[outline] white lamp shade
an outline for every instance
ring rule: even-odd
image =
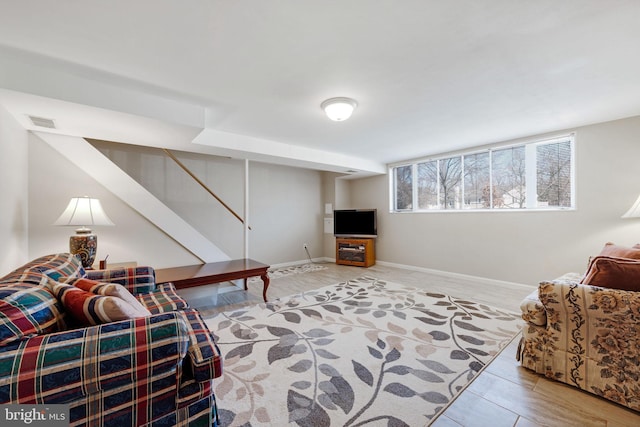
[[[64,226],[91,226],[95,225],[102,226],[110,226],[114,225],[104,211],[99,200],[87,197],[77,197],[71,199],[68,205],[64,211],[54,224]]]
[[[631,207],[622,217],[623,218],[633,218],[640,217],[640,196],[639,196]]]
[[[325,112],[329,119],[336,121],[343,121],[349,118],[352,114],[357,105],[356,101],[352,99],[348,98],[332,98],[325,101],[321,104],[321,107]]]

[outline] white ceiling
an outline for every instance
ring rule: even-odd
[[[626,117],[640,115],[640,0],[468,0],[230,1],[214,0],[166,1],[146,0],[26,1],[0,0],[0,68],[0,103],[28,128],[27,113],[53,118],[63,133],[195,151],[237,155],[266,160],[270,154],[280,162],[312,166],[315,160],[330,170],[383,171],[386,163]],[[322,100],[338,96],[353,97],[360,105],[347,122],[330,122],[319,108]]]

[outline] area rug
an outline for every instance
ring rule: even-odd
[[[426,426],[512,338],[519,330],[519,315],[466,300],[387,282],[368,276],[244,309],[222,313],[206,321],[224,356],[224,372],[214,385],[222,426],[272,426],[276,425],[323,426]]]
[[[275,279],[296,274],[302,274],[317,271],[324,270],[328,268],[328,267],[320,264],[309,263],[305,264],[283,267],[275,268],[271,268],[267,271],[270,279]],[[262,282],[261,278],[257,277],[253,277],[248,279],[250,283],[255,282]]]

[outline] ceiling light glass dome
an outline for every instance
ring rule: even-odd
[[[329,118],[334,121],[343,121],[349,118],[352,114],[357,105],[356,101],[352,99],[343,97],[338,97],[325,100],[321,105],[321,107]]]

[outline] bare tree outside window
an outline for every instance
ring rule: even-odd
[[[418,203],[419,209],[439,209],[438,198],[438,168],[437,161],[431,161],[418,164]]]
[[[464,155],[464,208],[469,209],[490,208],[491,206],[489,189],[490,185],[489,152]]]
[[[426,162],[418,164],[418,205],[420,209],[458,209],[461,207],[462,195],[462,190],[461,186],[462,178],[462,158],[459,156]]]
[[[544,207],[571,207],[571,146],[570,141],[563,141],[561,142],[536,146],[537,162],[537,183],[538,205]]]
[[[526,200],[526,177],[525,146],[517,146],[504,149],[496,150],[492,152],[492,179],[495,190],[499,193],[502,198],[502,206],[493,206],[496,208],[524,208]]]
[[[461,207],[462,195],[462,190],[461,186],[462,178],[462,158],[459,156],[439,160],[439,171],[440,195],[440,207],[443,209],[458,209]]]
[[[412,209],[412,202],[413,194],[412,186],[413,178],[411,165],[394,168],[395,183],[394,187],[396,192],[395,197],[395,210],[408,210]]]

